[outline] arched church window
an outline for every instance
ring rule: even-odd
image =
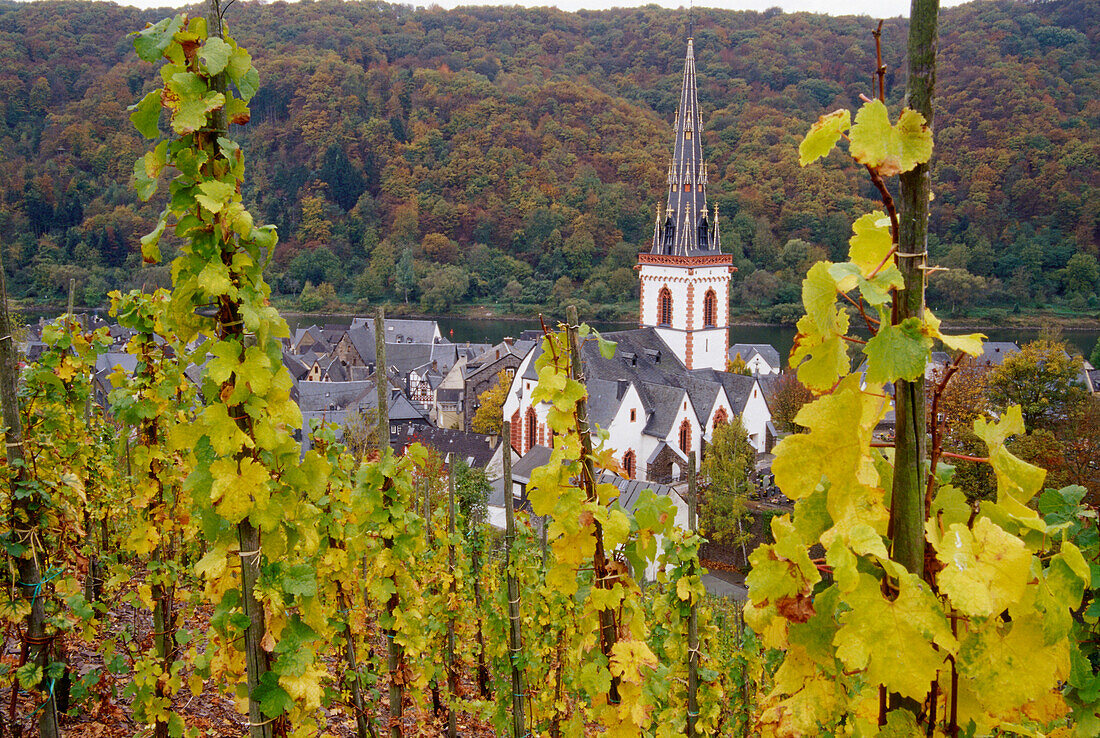
[[[525,452],[530,450],[537,442],[537,425],[536,414],[533,407],[529,407],[526,414],[526,437]]]
[[[704,299],[703,311],[704,315],[704,327],[715,327],[717,314],[717,300],[716,295],[713,289],[708,289]]]
[[[715,413],[713,417],[713,425],[716,430],[721,425],[726,425],[729,421],[728,415],[725,408],[719,408]]]
[[[691,427],[689,421],[686,419],[682,421],[679,431],[679,449],[686,455],[692,450]]]
[[[625,474],[628,479],[632,479],[635,477],[636,463],[636,458],[634,453],[632,450],[628,450],[623,456],[622,464]]]
[[[662,287],[659,293],[658,308],[658,325],[670,325],[672,322],[672,297],[671,292],[668,287]]]

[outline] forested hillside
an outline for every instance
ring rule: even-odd
[[[246,198],[259,219],[277,224],[281,240],[268,271],[275,290],[304,307],[387,300],[438,312],[460,302],[492,302],[509,309],[574,301],[595,318],[635,310],[635,254],[648,245],[658,198],[662,196],[688,24],[687,13],[654,8],[577,13],[513,8],[437,9],[327,1],[286,4],[234,3],[227,16],[234,33],[252,53],[263,82],[241,139],[254,174]],[[933,299],[949,308],[1096,310],[1100,215],[1100,0],[981,2],[943,11],[932,226],[934,261],[954,269],[933,282]],[[133,55],[125,31],[170,14],[96,2],[0,3],[0,236],[13,293],[38,302],[59,301],[74,277],[78,301],[97,306],[110,288],[168,283],[168,267],[142,268],[137,239],[154,224],[159,205],[139,203],[130,184],[134,160],[144,149],[124,110],[152,87],[148,67]],[[818,257],[841,255],[852,218],[872,207],[870,185],[838,157],[822,168],[799,169],[795,149],[810,120],[840,106],[856,107],[874,72],[873,19],[792,14],[696,10],[696,53],[712,201],[719,205],[724,245],[740,266],[731,305],[770,317],[795,316],[801,276]],[[903,88],[905,23],[887,20],[883,34],[890,102],[899,103]]]

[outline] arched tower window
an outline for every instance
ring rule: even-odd
[[[716,430],[718,426],[727,424],[729,421],[728,415],[725,408],[719,408],[717,412],[714,414],[713,421],[713,425]]]
[[[536,414],[533,407],[529,407],[526,414],[526,437],[525,452],[530,450],[537,442],[537,423]]]
[[[662,287],[659,293],[658,304],[658,325],[671,325],[672,321],[672,297],[671,292],[668,287]]]
[[[698,248],[701,250],[709,250],[709,224],[706,216],[704,215],[699,222],[697,235],[698,241]]]
[[[664,241],[663,245],[665,254],[672,254],[673,250],[675,233],[675,224],[673,219],[670,215],[666,221],[663,230],[663,235]]]
[[[623,456],[622,465],[627,478],[632,480],[635,476],[636,466],[636,458],[634,453],[632,450],[628,450]]]
[[[704,327],[716,327],[717,309],[717,299],[716,294],[713,289],[708,289],[705,295],[703,309]]]
[[[679,433],[679,445],[680,449],[686,456],[692,449],[691,429],[690,422],[686,419],[681,422]]]

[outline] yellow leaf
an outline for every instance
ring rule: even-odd
[[[959,610],[970,616],[985,617],[999,613],[1022,597],[1029,575],[1031,557],[1022,540],[1008,533],[987,518],[978,519],[972,531],[962,524],[951,524],[940,541],[934,544],[938,558],[945,567],[938,575],[938,583],[941,590]]]

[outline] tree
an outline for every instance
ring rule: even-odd
[[[511,312],[515,312],[517,300],[521,297],[523,288],[519,281],[513,279],[508,282],[504,289],[504,296],[508,301]],[[1100,341],[1098,341],[1098,347],[1100,347]]]
[[[512,381],[506,369],[498,372],[496,384],[478,396],[478,406],[470,425],[474,432],[495,435],[500,434],[503,421],[503,405]]]
[[[779,431],[789,433],[802,433],[805,429],[793,420],[802,406],[813,399],[812,393],[798,379],[795,373],[791,371],[787,371],[780,374],[772,386],[771,392],[767,398],[769,408],[772,414],[772,421]]]
[[[754,484],[752,480],[755,451],[749,443],[747,431],[737,415],[730,422],[716,425],[701,466],[703,481],[699,516],[700,530],[705,537],[714,542],[732,546],[741,545],[745,540],[742,522],[746,514],[746,500]]]
[[[1089,360],[1094,368],[1100,368],[1100,339],[1099,337],[1090,355]]]
[[[409,291],[416,287],[416,278],[414,270],[412,253],[411,249],[406,248],[403,253],[394,270],[395,286],[402,291],[405,303],[409,302]]]
[[[446,313],[457,302],[463,297],[469,288],[469,276],[461,266],[453,265],[446,265],[434,269],[419,283],[422,294],[421,303],[421,309],[428,313],[441,314]]]
[[[1081,358],[1068,355],[1065,343],[1044,340],[1039,340],[1027,344],[1017,353],[1007,356],[1001,365],[990,371],[986,396],[993,410],[1000,412],[1013,405],[1020,405],[1026,427],[1030,430],[1053,429],[1076,413],[1088,397],[1087,391],[1076,382],[1082,368]]]
[[[746,376],[751,376],[752,372],[748,367],[745,361],[741,356],[739,352],[733,359],[727,360],[726,368],[726,372]]]
[[[1100,265],[1093,254],[1076,253],[1068,261],[1064,272],[1063,281],[1067,292],[1084,294],[1086,295],[1095,293],[1097,283],[1100,278]]]

